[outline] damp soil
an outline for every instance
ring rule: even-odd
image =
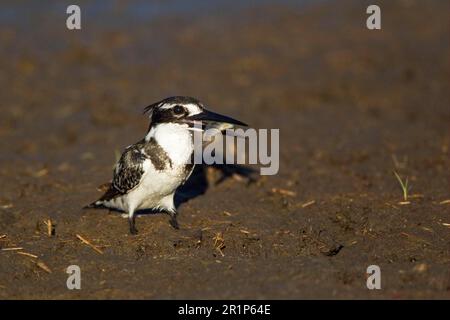
[[[289,2],[206,12],[169,12],[150,19],[129,17],[120,5],[105,9],[100,19],[86,13],[82,31],[67,31],[63,17],[54,11],[35,15],[22,4],[8,3],[10,9],[0,17],[0,191],[0,299],[188,299],[411,298],[450,298],[450,198],[449,3],[445,1],[382,1],[382,31],[368,31],[365,26],[366,1],[328,1],[298,5]],[[126,146],[142,139],[149,124],[141,112],[146,105],[171,95],[195,96],[214,110],[245,121],[255,128],[280,128],[280,170],[276,176],[261,176],[244,168],[222,167],[199,167],[180,196],[179,231],[171,227],[167,214],[150,214],[137,217],[138,236],[129,235],[127,220],[109,210],[81,210],[103,193],[98,186],[110,180],[117,156]],[[81,291],[66,289],[67,266],[79,265],[82,273]],[[382,290],[366,289],[367,266],[376,264],[381,268]],[[394,171],[410,183],[408,203],[404,204],[403,193]]]

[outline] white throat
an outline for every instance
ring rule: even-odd
[[[150,141],[151,137],[155,139],[157,143],[161,146],[170,158],[173,164],[178,165],[184,165],[191,161],[191,155],[194,149],[192,136],[186,124],[168,123],[163,123],[156,126],[149,131],[145,138],[146,141]]]

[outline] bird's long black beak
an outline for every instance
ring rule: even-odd
[[[226,116],[206,110],[202,110],[204,111],[200,113],[189,117],[188,116],[187,120],[198,121],[212,122],[223,123],[234,124],[232,125],[248,126],[248,125],[240,121],[227,116]]]

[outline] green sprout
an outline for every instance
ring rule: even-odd
[[[408,182],[408,178],[407,176],[404,182],[399,175],[395,170],[394,173],[397,179],[398,180],[403,192],[403,196],[404,202],[408,202],[408,193],[409,189]]]

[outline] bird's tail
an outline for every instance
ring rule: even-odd
[[[102,190],[106,191],[102,197],[101,197],[97,200],[83,207],[83,209],[102,208],[106,208],[104,204],[105,200],[107,200],[111,198],[117,194],[117,190],[111,187],[111,183],[106,183],[104,184],[103,184],[97,188],[100,192]]]
[[[82,209],[86,209],[99,208],[104,208],[104,206],[102,202],[103,201],[96,200],[98,201],[95,201],[83,207]]]

